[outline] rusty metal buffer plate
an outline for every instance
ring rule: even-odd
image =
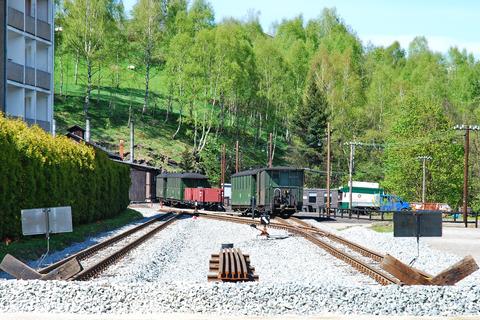
[[[393,219],[394,229],[394,237],[442,237],[442,214],[439,212],[431,212],[427,211],[421,212],[402,212],[394,213]]]

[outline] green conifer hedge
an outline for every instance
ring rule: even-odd
[[[65,137],[53,137],[38,127],[28,127],[23,121],[7,119],[0,114],[0,239],[7,237],[16,237],[21,235],[21,224],[20,213],[21,209],[61,206],[72,206],[73,226],[115,216],[125,210],[129,203],[130,171],[128,166],[111,161],[105,153],[82,143],[77,143]]]

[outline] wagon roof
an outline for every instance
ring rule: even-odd
[[[193,179],[204,180],[208,179],[206,176],[198,173],[162,173],[157,176],[157,177],[162,178],[174,178],[189,179]]]
[[[302,168],[298,168],[285,166],[279,166],[277,167],[266,167],[254,169],[246,170],[247,171],[242,171],[232,175],[231,177],[235,177],[244,176],[254,175],[262,171],[303,171],[303,169]]]

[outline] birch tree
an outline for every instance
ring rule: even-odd
[[[145,87],[143,108],[142,113],[146,112],[149,104],[150,88],[150,84],[152,73],[152,68],[159,63],[161,59],[159,51],[162,41],[163,33],[165,29],[165,16],[166,4],[164,0],[139,0],[133,8],[132,20],[130,26],[136,54],[133,56],[135,61],[139,64],[143,66]]]
[[[87,120],[92,90],[93,76],[98,68],[94,68],[94,65],[99,63],[105,53],[109,36],[116,31],[116,25],[114,20],[116,15],[114,11],[122,8],[121,3],[115,0],[65,0],[64,4],[65,8],[64,37],[65,44],[82,59],[86,66],[86,87],[84,99],[84,115]]]

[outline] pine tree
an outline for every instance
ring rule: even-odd
[[[307,81],[302,107],[298,108],[296,117],[294,120],[294,130],[301,142],[300,150],[301,156],[306,164],[310,166],[316,166],[322,163],[322,155],[325,145],[324,140],[326,132],[326,128],[328,119],[328,103],[325,96],[318,87],[314,77],[311,73]]]

